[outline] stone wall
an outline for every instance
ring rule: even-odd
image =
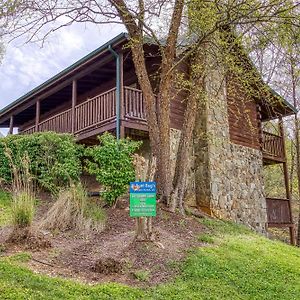
[[[257,231],[263,233],[266,231],[267,214],[266,211],[266,202],[264,194],[263,177],[262,153],[260,151],[246,147],[230,143],[228,148],[224,150],[223,154],[216,158],[212,152],[210,153],[211,167],[211,188],[210,193],[212,214],[220,218],[233,220],[239,223],[245,224]]]
[[[225,85],[220,83],[221,73],[217,72],[211,72],[207,79],[206,87],[208,96],[200,105],[198,110],[194,133],[194,146],[187,162],[190,166],[187,183],[187,192],[185,201],[191,205],[196,205],[205,212],[214,215],[218,218],[232,220],[239,223],[245,224],[258,232],[265,233],[267,219],[265,195],[264,197],[262,155],[261,151],[232,143],[230,139],[226,93]],[[177,153],[180,136],[180,130],[171,129],[171,173],[172,179],[174,173]],[[145,150],[149,150],[149,145],[147,145]]]
[[[267,219],[265,195],[264,197],[262,155],[261,151],[232,143],[230,140],[226,88],[224,81],[220,81],[220,78],[224,78],[221,71],[213,70],[207,75],[206,83],[207,99],[201,106],[198,113],[195,130],[194,144],[195,158],[195,193],[197,206],[207,213],[217,216],[218,218],[231,220],[245,224],[259,232],[264,233],[266,230],[266,225]]]

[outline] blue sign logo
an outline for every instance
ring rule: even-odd
[[[130,182],[130,193],[156,193],[156,182]]]

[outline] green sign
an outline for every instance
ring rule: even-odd
[[[130,217],[156,217],[156,182],[130,182]]]

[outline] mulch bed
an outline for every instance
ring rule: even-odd
[[[111,282],[119,282],[124,284],[145,286],[154,285],[167,281],[178,273],[176,262],[183,260],[187,254],[187,250],[195,246],[202,246],[196,237],[206,229],[194,217],[184,217],[159,209],[157,217],[152,220],[156,238],[155,243],[149,242],[134,242],[135,219],[129,217],[128,207],[120,209],[106,209],[107,221],[103,232],[86,236],[78,236],[75,232],[56,233],[56,234],[44,232],[40,236],[47,237],[43,241],[48,241],[49,243],[38,245],[39,239],[32,241],[32,248],[18,243],[6,245],[5,255],[11,255],[19,251],[31,252],[33,259],[26,265],[36,272],[56,276],[60,276],[68,278],[76,278],[88,283]],[[0,228],[0,245],[11,232],[9,228]],[[146,281],[139,281],[134,274],[139,271],[145,271],[149,275]],[[41,208],[44,212],[49,205],[41,203]],[[40,219],[41,213],[37,213]]]

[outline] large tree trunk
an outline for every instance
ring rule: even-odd
[[[299,206],[300,204],[300,152],[299,133],[299,121],[296,113],[294,121],[296,123],[294,124],[295,130],[295,139],[296,157],[296,169],[298,185],[298,196]],[[300,246],[300,211],[299,209],[298,224],[297,242],[297,246]]]
[[[290,177],[289,181],[290,183],[290,191],[291,199],[293,199],[293,194],[294,190],[293,188],[294,174],[295,158],[294,144],[292,140],[290,147],[291,146],[290,150],[291,152],[291,160]]]
[[[296,158],[296,169],[298,185],[298,196],[299,206],[300,204],[300,150],[299,129],[299,122],[297,113],[295,113],[294,120],[294,125],[295,133],[294,131],[295,138]],[[294,66],[294,62],[292,58],[291,58],[290,62],[291,66],[291,70],[292,88],[292,93],[293,103],[295,107],[297,107],[296,90],[296,76]],[[298,222],[298,227],[297,240],[296,242],[297,246],[300,246],[300,209],[299,211]]]
[[[186,187],[187,174],[190,166],[188,162],[188,158],[190,151],[197,110],[199,107],[199,103],[204,100],[205,91],[204,90],[204,61],[203,52],[197,51],[191,61],[191,73],[190,77],[191,83],[191,90],[187,102],[184,117],[184,121],[181,133],[177,155],[176,161],[175,172],[173,182],[173,190],[171,195],[170,210],[174,212],[178,208],[183,215],[184,213],[184,198]]]
[[[151,85],[145,62],[143,46],[143,27],[142,23],[143,17],[143,12],[138,23],[123,0],[110,0],[111,4],[117,9],[119,15],[127,29],[131,39],[130,44],[132,52],[134,64],[139,83],[144,96],[147,112],[147,118],[150,142],[153,154],[156,158],[158,188],[163,200],[168,203],[171,190],[170,165],[170,97],[172,86],[173,69],[176,55],[176,47],[179,29],[181,22],[182,13],[184,4],[184,0],[176,0],[174,3],[174,8],[168,33],[165,46],[160,45],[162,61],[160,71],[160,81],[158,90],[157,100]]]

